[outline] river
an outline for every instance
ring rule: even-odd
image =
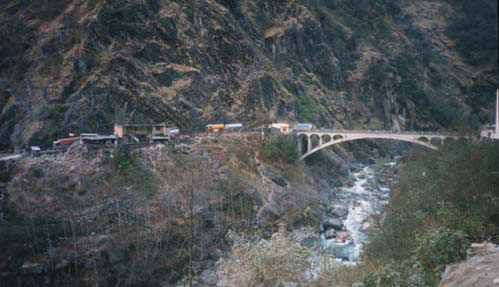
[[[372,216],[381,214],[389,201],[391,186],[396,180],[396,174],[398,166],[396,160],[382,162],[375,165],[354,164],[350,169],[350,180],[348,184],[336,190],[325,215],[321,227],[320,244],[321,248],[312,255],[312,262],[317,272],[319,268],[340,264],[353,265],[360,261],[363,246],[368,240],[367,232],[372,226]]]

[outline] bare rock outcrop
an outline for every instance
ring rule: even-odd
[[[448,266],[443,277],[440,287],[469,287],[473,286],[488,287],[495,287],[499,286],[499,249],[495,248],[475,255],[462,262]]]

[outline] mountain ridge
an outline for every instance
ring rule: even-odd
[[[253,124],[284,120],[305,121],[328,127],[409,130],[473,130],[492,118],[492,93],[496,84],[494,59],[475,65],[466,62],[458,48],[460,42],[448,36],[455,20],[469,18],[464,10],[446,1],[362,1],[354,3],[347,1],[293,1],[162,1],[158,0],[84,1],[76,0],[42,4],[10,0],[1,12],[0,30],[4,39],[0,45],[0,89],[2,93],[0,104],[0,144],[4,149],[42,143],[47,144],[71,131],[111,133],[112,123],[127,120],[135,123],[168,121],[184,129],[200,129],[208,123],[237,121]],[[486,24],[496,20],[484,14]]]

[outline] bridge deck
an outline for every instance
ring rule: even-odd
[[[319,134],[330,134],[335,133],[342,134],[340,133],[349,134],[375,134],[398,135],[420,135],[443,136],[451,136],[462,137],[464,136],[454,133],[435,132],[427,131],[400,131],[378,130],[347,130],[325,129],[317,129],[313,130],[295,130],[292,132],[299,134],[301,133],[306,134],[312,134],[310,133]]]

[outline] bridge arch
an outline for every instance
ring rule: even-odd
[[[298,134],[297,136],[298,144],[298,148],[300,151],[300,156],[304,154],[308,151],[309,147],[309,139],[308,135],[304,134]]]
[[[341,134],[337,134],[333,136],[334,141],[335,140],[339,140],[344,138]]]
[[[311,134],[309,137],[310,143],[310,147],[313,149],[321,146],[321,136],[317,134]]]
[[[341,134],[339,133],[334,135],[331,141],[322,143],[317,146],[312,147],[312,145],[307,149],[305,153],[300,156],[302,160],[318,151],[330,146],[344,142],[366,139],[384,139],[395,140],[417,144],[434,150],[438,150],[438,146],[431,143],[431,139],[426,136],[420,136],[411,138],[402,134],[398,136],[397,135],[375,134],[366,134],[362,135],[358,134]],[[311,133],[306,136],[310,138],[314,135],[320,136],[315,133]],[[298,136],[303,135],[299,134]]]
[[[439,137],[434,137],[430,139],[430,144],[434,145],[435,146],[441,146],[443,143],[443,139]]]
[[[321,136],[322,143],[327,143],[331,141],[332,139],[333,141],[332,137],[328,134],[325,134]]]
[[[417,139],[417,140],[422,142],[429,143],[430,141],[427,137],[423,136]]]

